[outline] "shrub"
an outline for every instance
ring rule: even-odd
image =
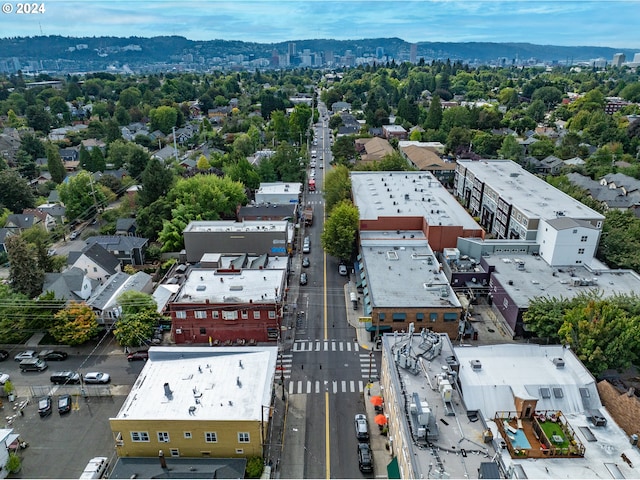
[[[264,469],[264,465],[262,457],[252,457],[247,461],[246,474],[246,478],[260,478]]]

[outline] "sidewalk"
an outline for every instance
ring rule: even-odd
[[[366,331],[365,324],[360,322],[359,319],[365,316],[364,311],[364,305],[361,300],[362,296],[358,293],[356,285],[351,279],[344,287],[346,311],[346,317],[349,324],[355,329],[358,342],[360,348],[371,351],[375,350],[375,343],[370,340],[370,333]],[[359,300],[356,308],[354,311],[351,297],[352,292]]]

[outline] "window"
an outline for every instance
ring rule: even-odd
[[[248,311],[242,311],[241,314],[241,318],[244,319],[248,319]]]
[[[241,443],[249,443],[250,441],[250,436],[249,432],[238,432],[238,442]]]
[[[237,320],[238,318],[238,312],[236,311],[223,311],[222,313],[223,315],[222,316],[223,320]]]
[[[385,320],[385,314],[384,312],[380,312],[378,315],[379,319],[380,322],[384,322]]]
[[[261,312],[258,310],[254,310],[253,313],[253,318],[259,320],[261,317]]]
[[[205,327],[201,327],[200,330],[200,334],[202,335],[206,335],[206,329]]]
[[[218,319],[219,317],[219,312],[217,311],[213,311],[212,314],[212,318],[214,319]]]
[[[397,312],[392,314],[392,318],[393,322],[402,322],[406,320],[406,314],[404,313],[399,313]]]
[[[98,271],[97,268],[97,266],[96,268],[94,265],[93,270],[94,273]]]
[[[200,319],[206,319],[207,317],[207,311],[195,311],[195,318]]]
[[[424,313],[416,313],[416,321],[418,321],[420,322],[424,320]]]
[[[588,236],[582,236],[581,238],[581,242],[587,242],[588,238]]]
[[[447,322],[457,321],[458,319],[458,314],[454,312],[450,312],[448,313],[444,313],[444,321]]]
[[[268,318],[271,319],[275,319],[276,317],[276,312],[274,311],[269,311],[268,314]]]
[[[148,442],[150,441],[149,437],[148,432],[130,432],[131,438],[133,442]]]
[[[431,312],[430,315],[430,321],[432,322],[436,322],[438,317],[438,314],[435,312]]]
[[[217,441],[217,433],[215,432],[205,432],[205,442],[210,443],[216,443]]]
[[[175,314],[176,318],[181,319],[185,319],[186,317],[186,311],[176,311]]]
[[[179,449],[173,448],[169,450],[172,457],[178,457],[180,456],[179,451]]]
[[[158,440],[158,442],[164,443],[168,443],[169,441],[169,433],[167,432],[157,432]]]
[[[192,433],[190,432],[184,432],[184,438],[187,439],[191,439],[192,437]]]
[[[578,250],[578,254],[584,254],[585,250],[584,248],[579,248]]]

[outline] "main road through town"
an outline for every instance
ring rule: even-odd
[[[309,236],[311,241],[310,266],[306,268],[299,267],[304,254],[298,253],[296,272],[307,272],[308,284],[300,287],[296,306],[297,316],[293,347],[284,353],[289,366],[285,384],[290,404],[302,410],[305,418],[303,432],[293,445],[284,444],[283,461],[291,465],[298,461],[287,456],[303,452],[303,466],[282,472],[284,477],[289,471],[304,478],[356,478],[364,476],[359,471],[356,451],[357,443],[355,436],[354,417],[357,413],[364,413],[363,395],[370,375],[377,375],[377,354],[361,348],[358,344],[355,331],[347,322],[345,299],[344,287],[349,278],[338,273],[339,261],[323,253],[320,238],[324,221],[324,204],[321,192],[323,172],[330,170],[331,152],[330,132],[327,125],[328,117],[321,116],[320,125],[316,127],[318,145],[311,148],[316,149],[318,166],[316,172],[318,192],[307,192],[304,201],[314,207],[314,225],[303,228],[302,236]],[[324,162],[324,169],[319,169],[319,162]]]

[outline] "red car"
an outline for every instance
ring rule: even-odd
[[[144,361],[148,360],[149,356],[148,355],[148,351],[136,351],[138,352],[133,352],[127,355],[127,359],[129,362],[134,361]]]

